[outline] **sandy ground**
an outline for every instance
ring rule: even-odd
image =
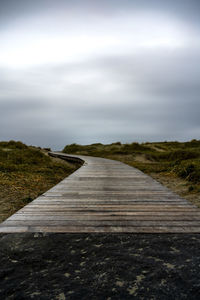
[[[200,298],[200,234],[194,235],[176,234],[53,234],[25,233],[27,234],[14,234],[0,235],[0,299],[105,299],[109,300],[114,299],[192,299],[196,300]]]

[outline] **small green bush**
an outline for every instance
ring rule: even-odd
[[[175,151],[157,152],[152,153],[149,155],[149,159],[151,160],[160,161],[180,161],[184,160],[195,159],[199,157],[200,157],[200,152],[188,150],[189,151],[183,150],[175,150]]]
[[[196,163],[190,163],[192,162],[187,163],[183,161],[184,162],[182,162],[174,168],[174,171],[178,176],[194,183],[200,183],[200,165]]]
[[[194,186],[190,185],[188,188],[188,191],[191,192],[194,190]]]
[[[65,146],[65,149],[64,147],[63,152],[68,153],[74,153],[80,150],[82,150],[82,146],[74,143],[74,144],[69,145]]]
[[[147,146],[142,145],[138,143],[135,143],[135,142],[131,144],[125,144],[123,147],[124,152],[128,153],[146,151],[152,151],[152,149]]]

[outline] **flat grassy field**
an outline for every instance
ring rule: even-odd
[[[80,145],[74,144],[68,145],[63,149],[63,153],[86,155],[96,156],[108,158],[121,161],[129,165],[137,168],[153,177],[174,191],[181,196],[189,200],[193,203],[200,207],[200,140],[194,140],[187,142],[166,142],[146,143],[138,144],[140,143],[122,144],[118,142],[106,145],[98,143],[90,145]]]
[[[81,165],[68,163],[58,159],[50,158],[48,155],[48,151],[38,148],[26,145],[20,142],[11,141],[9,142],[0,142],[0,222],[1,222],[18,210],[46,191],[73,172]]]

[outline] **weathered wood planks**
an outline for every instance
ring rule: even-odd
[[[0,225],[0,233],[19,232],[112,232],[157,233],[200,233],[200,210],[186,200],[181,198],[162,185],[140,171],[120,162],[99,158],[80,156],[81,160],[85,161],[84,165],[73,174],[20,210]],[[51,154],[57,156],[71,160],[68,156],[58,153]],[[75,156],[76,160],[80,158]]]

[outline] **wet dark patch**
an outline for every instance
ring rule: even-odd
[[[193,235],[157,234],[51,234],[28,233],[24,234],[13,234],[1,235],[0,242],[0,299],[87,299],[142,299],[198,299],[200,295],[200,234]]]

